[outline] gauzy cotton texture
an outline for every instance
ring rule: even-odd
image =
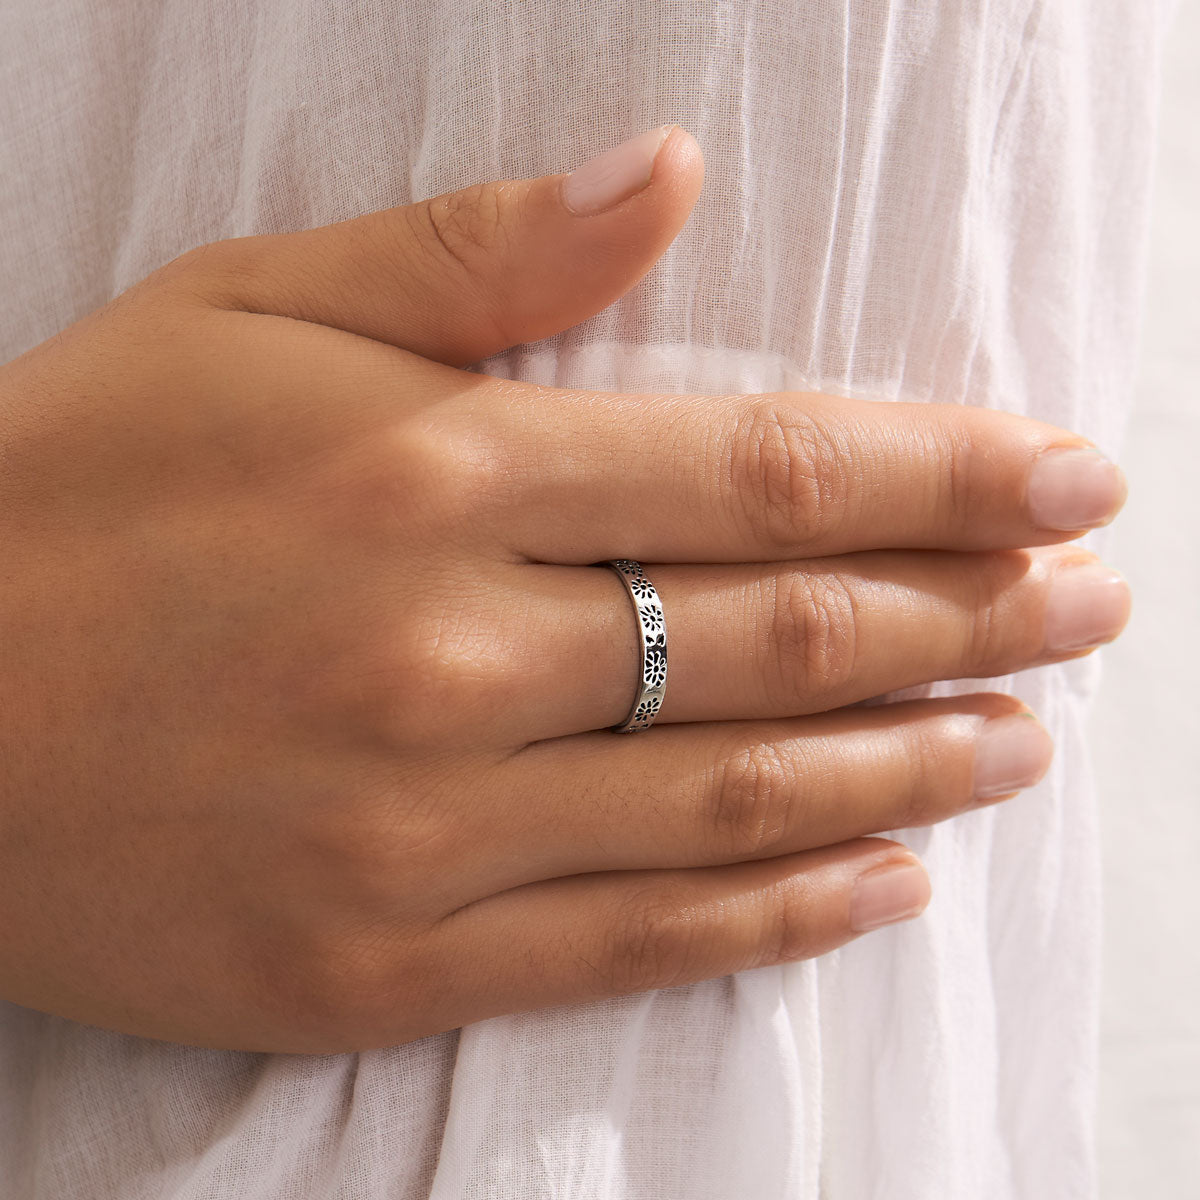
[[[640,130],[675,121],[696,136],[707,158],[705,189],[688,224],[647,279],[603,313],[561,335],[477,365],[494,374],[565,386],[712,393],[805,389],[866,398],[980,405],[1039,416],[1118,452],[1136,354],[1159,60],[1170,0],[421,0],[161,0],[48,0],[0,8],[0,359],[15,357],[199,242],[324,224],[488,180],[564,171]],[[0,1002],[0,1194],[25,1200],[272,1200],[276,1198],[578,1200],[1068,1200],[1092,1196],[1099,938],[1098,839],[1083,720],[1104,654],[996,680],[944,682],[903,696],[1009,689],[1031,705],[1057,740],[1057,756],[1044,782],[1014,800],[926,828],[890,831],[924,859],[934,898],[920,919],[869,934],[824,957],[652,993],[501,1018],[391,1049],[331,1056],[263,1055],[183,1047],[116,1034]]]

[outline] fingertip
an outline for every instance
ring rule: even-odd
[[[1055,749],[1053,737],[1032,712],[1027,710],[992,718],[981,723],[975,739],[973,797],[976,801],[991,800],[1013,795],[1038,783],[1048,771]]]
[[[1045,449],[1035,458],[1027,479],[1026,502],[1031,522],[1039,529],[1079,533],[1111,523],[1123,507],[1128,494],[1128,480],[1121,468],[1097,449],[1089,446],[1055,445]]]
[[[677,227],[693,207],[702,185],[704,172],[703,155],[694,137],[679,125],[665,124],[642,132],[588,159],[568,175],[548,178],[554,182],[562,206],[572,218],[597,218],[621,210],[625,218],[641,210],[643,220],[666,216]]]
[[[702,189],[705,172],[703,152],[693,135],[681,126],[673,124],[655,160],[652,183],[670,189],[676,199],[690,210],[694,205]]]
[[[924,866],[916,856],[905,848],[904,852],[895,854],[859,875],[854,883],[850,898],[849,925],[852,931],[860,933],[919,916],[926,908],[932,896],[932,885]]]

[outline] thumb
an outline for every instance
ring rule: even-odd
[[[232,239],[203,246],[168,265],[186,271],[187,282],[220,307],[276,314],[335,327],[395,345],[448,365],[462,366],[523,342],[535,341],[571,327],[609,305],[642,278],[671,243],[695,204],[703,179],[702,155],[694,139],[680,127],[670,124],[641,134],[588,162],[571,174],[480,184],[427,200],[300,232]]]

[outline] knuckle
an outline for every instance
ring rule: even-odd
[[[335,487],[347,507],[337,511],[352,522],[354,533],[377,541],[393,552],[398,542],[411,545],[415,533],[426,545],[477,543],[491,527],[489,516],[504,504],[514,489],[504,448],[491,432],[445,406],[436,406],[411,417],[399,419],[374,434],[368,451],[355,450],[355,457],[348,469],[339,470]]]
[[[416,958],[410,948],[414,932],[399,929],[385,920],[331,922],[321,935],[313,937],[302,971],[300,989],[309,1012],[322,1028],[341,1037],[371,1036],[370,1031],[379,1030],[395,1020],[396,1004],[410,1003],[420,992],[419,980],[414,979]]]
[[[789,834],[798,790],[795,765],[778,745],[755,743],[741,747],[724,760],[714,792],[711,816],[716,853],[738,860],[759,857],[776,849]]]
[[[769,965],[780,962],[795,961],[813,956],[813,918],[809,901],[801,891],[782,883],[770,893],[765,900],[758,951],[754,965]]]
[[[318,933],[314,933],[307,951],[305,972],[313,999],[323,1010],[361,1017],[382,983],[384,961],[389,958],[384,947],[384,939],[378,930],[372,932],[362,928],[347,928],[347,922],[331,922]]]
[[[774,702],[786,708],[820,694],[835,692],[853,679],[856,664],[859,620],[853,591],[836,572],[785,572],[775,576],[769,600],[771,651],[767,658],[773,665]]]
[[[400,783],[393,772],[386,769],[360,783],[356,789],[346,788],[322,808],[310,823],[309,842],[316,863],[329,872],[337,893],[352,897],[356,908],[366,911],[389,911],[395,904],[397,879],[436,875],[440,863],[460,856],[463,832],[444,783],[434,770],[408,770]],[[432,889],[422,889],[423,895],[432,900]]]
[[[478,511],[501,487],[506,464],[500,447],[482,424],[445,406],[437,406],[396,424],[382,441],[382,480],[390,494],[401,503],[408,520],[420,516],[424,522],[434,515],[440,520],[460,526],[467,515]]]
[[[509,345],[520,339],[509,331],[514,300],[503,265],[513,254],[518,230],[524,220],[525,191],[510,181],[481,183],[462,191],[443,195],[404,209],[416,246],[425,253],[425,273],[433,274],[441,291],[456,273],[459,277],[454,316],[461,318],[464,309],[469,309],[474,322],[484,327],[496,345]]]
[[[786,556],[804,543],[839,527],[844,521],[850,497],[846,456],[829,429],[811,414],[798,407],[788,407],[773,397],[752,402],[741,416],[733,440],[732,487],[756,535]]]
[[[607,992],[618,995],[670,987],[691,980],[704,937],[700,916],[678,887],[660,883],[652,889],[641,890],[623,904],[610,930],[604,982]]]
[[[464,190],[435,197],[410,209],[429,248],[439,251],[470,274],[477,272],[484,261],[507,249],[521,219],[522,191],[502,181],[477,184]]]
[[[339,686],[350,694],[345,702],[356,723],[391,749],[417,749],[444,744],[453,731],[468,726],[478,731],[494,718],[506,676],[488,622],[481,620],[464,585],[448,582],[434,604],[417,594],[407,596],[407,611],[397,617],[371,619],[384,627],[361,637],[362,646],[344,668],[344,682]]]
[[[1013,596],[1005,594],[1011,584],[1016,584],[1028,574],[1031,559],[1025,552],[1003,552],[979,554],[975,570],[971,572],[963,623],[963,637],[960,652],[960,671],[966,677],[983,677],[1005,672],[1037,657],[1036,621],[1012,620]]]
[[[977,519],[975,500],[974,469],[975,448],[969,433],[964,430],[947,444],[947,439],[940,437],[930,449],[934,461],[943,460],[941,507],[945,515],[945,523],[954,529],[970,529]]]
[[[967,797],[959,797],[952,787],[956,774],[948,758],[951,748],[946,736],[946,727],[941,721],[917,723],[903,732],[900,748],[905,766],[891,788],[887,815],[888,829],[908,829],[929,825],[966,806]]]
[[[962,669],[972,675],[987,673],[1001,661],[1004,640],[1002,623],[995,602],[985,599],[976,605],[967,623],[967,631],[963,655]]]
[[[430,948],[428,933],[450,900],[437,888],[444,864],[458,849],[444,843],[458,839],[447,820],[439,819],[429,802],[414,816],[405,802],[385,817],[375,805],[342,814],[328,813],[325,819],[307,822],[312,828],[295,850],[304,867],[305,895],[320,900],[306,905],[304,921],[288,920],[285,926],[272,930],[258,957],[276,995],[287,998],[295,1011],[326,1032],[372,1027],[394,1019],[397,990],[407,987],[410,1001],[425,992],[417,979]]]
[[[426,614],[422,619],[408,623],[399,657],[400,670],[392,701],[390,727],[399,732],[404,741],[444,740],[446,730],[466,725],[477,728],[486,723],[496,709],[494,647],[477,619],[470,616],[461,603]]]
[[[212,307],[251,312],[257,311],[252,298],[261,291],[264,278],[270,273],[260,248],[273,240],[270,236],[260,235],[217,240],[190,248],[154,271],[146,280],[201,299]]]
[[[160,266],[154,274],[163,277],[195,277],[210,269],[218,267],[224,268],[227,264],[228,256],[225,252],[226,243],[222,241],[214,241],[189,248]]]
[[[367,966],[341,934],[341,923],[324,916],[303,922],[276,922],[269,927],[269,936],[261,936],[239,949],[240,973],[259,1010],[268,1015],[276,1029],[288,1031],[295,1037],[326,1044],[350,1036],[366,1015],[366,1003],[373,989]]]

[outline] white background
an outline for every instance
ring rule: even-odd
[[[1200,1196],[1200,764],[1200,707],[1196,700],[1200,664],[1200,356],[1200,173],[1200,5],[1181,3],[1168,41],[1147,293],[1136,404],[1119,458],[1130,479],[1130,497],[1103,553],[1132,583],[1135,607],[1126,633],[1103,654],[1103,680],[1090,724],[1103,827],[1105,922],[1099,1146],[1103,1200],[1197,1200]]]

